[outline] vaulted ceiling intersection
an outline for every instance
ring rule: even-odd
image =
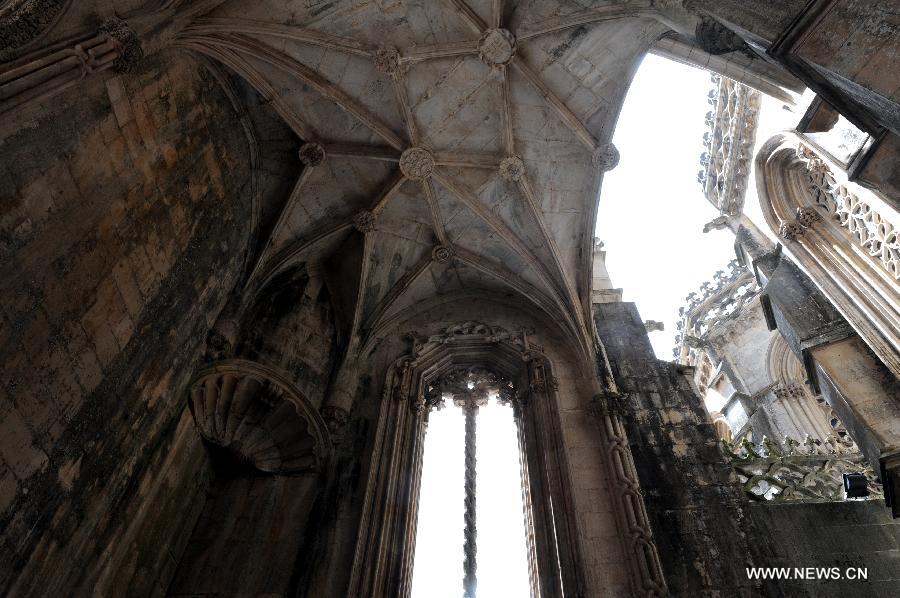
[[[590,344],[587,305],[591,240],[600,175],[616,164],[618,153],[595,135],[597,114],[610,107],[593,93],[604,88],[594,72],[573,73],[567,64],[566,98],[559,91],[562,79],[553,68],[555,57],[534,44],[543,38],[569,34],[568,45],[586,44],[583,27],[617,19],[630,23],[647,12],[622,3],[584,8],[574,2],[558,3],[567,14],[545,17],[546,3],[524,2],[514,7],[497,0],[472,6],[463,0],[424,2],[337,2],[317,18],[288,2],[266,3],[272,10],[248,10],[244,3],[227,2],[211,16],[198,20],[180,35],[179,44],[217,59],[247,79],[305,143],[299,155],[304,167],[255,275],[266,278],[356,230],[364,235],[364,253],[352,330],[361,334],[426,297],[449,292],[487,290],[515,293],[556,319],[586,350]],[[524,25],[529,13],[544,17]],[[617,70],[630,75],[630,64]],[[547,82],[541,69],[555,76]]]

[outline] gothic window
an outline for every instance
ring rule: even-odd
[[[580,545],[562,435],[557,384],[549,360],[525,332],[516,333],[468,321],[425,338],[409,334],[410,350],[386,370],[363,511],[349,596],[375,598],[446,595],[458,597],[465,587],[481,596],[522,594],[550,598],[582,595],[584,585],[580,562]],[[512,590],[510,559],[524,590]],[[429,562],[437,563],[437,574],[417,570]],[[507,474],[505,483],[495,488],[491,484],[500,480],[499,470]],[[429,542],[438,539],[438,553],[430,553]],[[508,531],[499,531],[500,520],[508,521]],[[515,544],[510,538],[513,534],[526,539]]]
[[[476,586],[481,595],[528,596],[530,592],[522,475],[518,451],[517,430],[511,405],[513,389],[511,382],[482,368],[457,368],[428,387],[427,403],[430,410],[425,438],[413,572],[412,596],[441,597],[476,596]]]

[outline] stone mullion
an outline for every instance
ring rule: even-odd
[[[464,407],[465,421],[465,464],[464,559],[464,598],[475,598],[477,583],[477,563],[476,559],[477,551],[476,504],[476,419],[478,408],[470,402]]]
[[[616,394],[595,396],[594,403],[595,416],[599,419],[604,444],[607,448],[604,455],[616,505],[620,534],[626,543],[624,547],[631,572],[634,595],[653,597],[668,595],[668,590],[639,483],[633,457],[621,418],[622,398]]]

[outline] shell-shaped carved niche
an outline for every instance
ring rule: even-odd
[[[189,402],[194,419],[200,433],[206,441],[223,449],[239,461],[264,472],[277,474],[313,471],[319,467],[330,448],[330,440],[324,423],[317,412],[280,372],[252,362],[233,360],[218,364],[201,372],[190,385]]]

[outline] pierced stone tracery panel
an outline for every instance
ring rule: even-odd
[[[847,230],[853,240],[871,256],[877,259],[879,264],[896,280],[900,280],[900,235],[897,228],[900,224],[890,222],[869,204],[858,197],[845,186],[837,182],[833,173],[824,161],[808,148],[800,144],[797,151],[797,155],[805,166],[810,191],[813,193],[815,205],[825,216]],[[818,220],[807,217],[804,221],[802,213],[798,213],[797,222],[806,229]]]

